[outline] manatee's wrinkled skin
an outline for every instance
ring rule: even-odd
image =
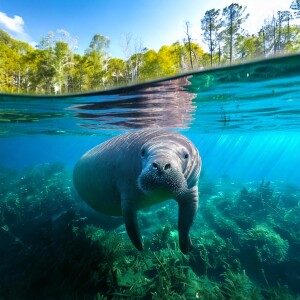
[[[142,239],[139,232],[137,221],[137,210],[170,199],[175,199],[179,206],[178,220],[179,242],[181,251],[186,254],[191,243],[189,232],[195,218],[198,206],[198,182],[201,169],[201,160],[198,151],[191,141],[177,132],[158,129],[146,129],[123,134],[109,140],[95,147],[82,156],[74,168],[73,178],[75,187],[81,198],[97,211],[114,216],[123,216],[127,232],[134,246],[139,250],[143,249]]]

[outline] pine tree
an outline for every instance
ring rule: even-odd
[[[202,20],[201,21],[201,28],[203,31],[203,42],[208,45],[208,47],[210,55],[210,64],[212,67],[213,61],[213,56],[214,52],[217,47],[220,40],[220,29],[222,25],[220,19],[219,20],[220,10],[212,9],[210,10],[205,12],[205,14]]]
[[[243,33],[241,26],[246,20],[248,18],[249,14],[244,15],[245,11],[247,7],[243,7],[235,2],[229,6],[224,8],[222,14],[223,15],[222,26],[225,28],[222,32],[222,39],[224,43],[224,47],[226,52],[228,52],[229,60],[231,64],[234,57],[234,48],[236,40],[239,35]]]

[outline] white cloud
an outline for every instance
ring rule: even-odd
[[[12,18],[11,18],[5,13],[0,11],[0,30],[1,28],[5,30],[14,38],[28,43],[32,46],[35,47],[37,44],[28,33],[25,32],[24,27],[25,22],[24,21],[22,17],[16,15]]]
[[[15,16],[12,18],[8,17],[5,13],[1,12],[0,13],[0,24],[4,25],[5,28],[15,33],[20,34],[24,33],[24,27],[23,29],[24,23],[24,22],[23,18],[19,16]]]

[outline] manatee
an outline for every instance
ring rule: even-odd
[[[139,250],[143,250],[143,242],[138,228],[137,215],[138,210],[166,200],[173,199],[178,202],[178,218],[179,245],[183,254],[188,253],[191,243],[189,232],[195,218],[198,206],[198,182],[202,163],[198,150],[191,141],[181,134],[171,130],[155,129],[143,129],[119,135],[96,146],[83,155],[75,166],[73,176],[74,185],[79,195],[86,203],[99,212],[112,216],[123,216],[127,233],[133,244]]]

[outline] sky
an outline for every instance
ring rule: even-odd
[[[185,36],[185,21],[189,22],[193,41],[202,45],[207,50],[202,42],[201,29],[201,21],[206,11],[213,8],[221,10],[232,3],[237,3],[247,8],[246,12],[250,14],[248,20],[242,25],[250,34],[258,32],[266,18],[270,18],[280,10],[288,10],[292,0],[162,0],[0,0],[0,28],[6,31],[14,38],[28,42],[33,45],[39,44],[42,37],[46,37],[49,31],[57,32],[59,30],[67,31],[73,38],[77,38],[77,53],[83,54],[95,34],[100,34],[110,38],[110,46],[108,50],[112,57],[126,58],[125,40],[131,38],[131,51],[134,51],[134,46],[157,50],[163,45],[170,45],[177,41],[182,41]]]

